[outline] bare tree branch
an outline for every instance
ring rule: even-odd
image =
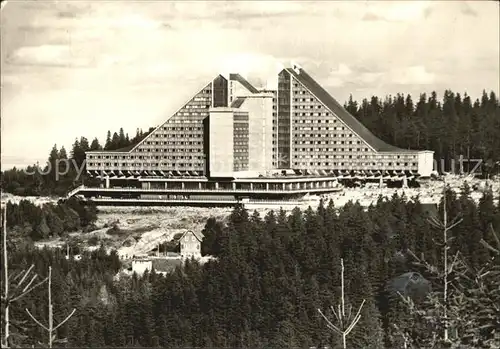
[[[28,314],[33,320],[36,323],[41,327],[46,330],[48,331],[48,328],[39,321],[30,313],[28,309],[25,309]]]
[[[48,278],[45,278],[45,279],[35,285],[29,289],[25,291],[26,290],[23,290],[24,292],[18,296],[17,296],[9,301],[12,302],[13,302],[19,299],[25,295],[29,293],[36,288],[44,283],[48,281]]]
[[[57,343],[57,340],[54,332],[61,326],[69,320],[75,313],[76,309],[73,309],[71,313],[61,322],[55,326],[53,320],[53,309],[52,300],[51,285],[52,269],[49,265],[49,274],[46,280],[48,279],[48,306],[49,312],[48,327],[46,327],[37,320],[29,313],[27,308],[26,311],[36,323],[48,332],[48,347],[51,348],[55,340]]]
[[[347,316],[346,314],[346,310],[344,290],[344,266],[343,259],[341,259],[341,303],[338,305],[338,309],[337,313],[332,305],[330,307],[338,323],[338,326],[334,325],[323,313],[319,308],[318,311],[322,317],[326,320],[328,328],[332,330],[338,334],[342,336],[343,349],[347,348],[346,347],[346,338],[356,325],[361,318],[360,314],[365,302],[364,298],[354,318],[351,318],[352,314],[352,305],[349,304],[347,307]]]

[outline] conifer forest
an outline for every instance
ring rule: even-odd
[[[33,248],[27,239],[7,239],[9,284],[13,292],[22,292],[23,280],[37,275],[37,281],[46,279],[51,269],[51,314],[46,282],[22,297],[9,302],[10,331],[8,340],[10,347],[47,347],[50,337],[45,329],[32,320],[31,316],[45,325],[51,317],[57,324],[74,311],[73,317],[52,331],[51,347],[231,347],[266,348],[317,347],[344,348],[343,336],[334,329],[346,332],[345,348],[497,348],[499,344],[500,312],[500,206],[494,203],[499,194],[487,190],[477,205],[471,200],[469,187],[465,184],[458,195],[448,189],[439,206],[422,205],[417,198],[394,197],[380,200],[365,211],[359,204],[350,202],[345,207],[335,207],[333,202],[321,202],[317,210],[294,210],[289,216],[283,211],[271,212],[263,217],[237,206],[225,222],[209,219],[205,225],[202,251],[217,258],[202,265],[193,260],[165,275],[147,272],[141,276],[115,278],[122,264],[116,253],[107,254],[103,248],[83,254],[82,260],[65,259],[65,251]],[[12,214],[7,216],[7,232],[14,228],[18,209],[10,207]],[[358,309],[359,317],[349,332],[346,324],[355,321]],[[442,229],[447,229],[446,240]]]

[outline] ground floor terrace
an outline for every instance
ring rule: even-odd
[[[233,207],[240,203],[248,209],[263,207],[277,208],[282,207],[295,207],[301,204],[304,200],[288,198],[280,200],[264,199],[249,199],[244,201],[231,197],[222,197],[206,196],[199,198],[185,197],[183,198],[169,199],[164,196],[147,195],[136,198],[126,198],[90,197],[85,200],[93,202],[98,206],[166,206],[214,207]]]
[[[179,178],[175,179],[155,178],[121,179],[105,178],[100,187],[91,187],[83,185],[71,191],[68,196],[79,195],[86,197],[129,198],[133,199],[146,198],[155,198],[167,200],[202,199],[207,196],[220,197],[226,197],[238,200],[243,199],[270,199],[283,200],[289,198],[299,198],[308,194],[320,194],[342,190],[336,178],[324,178],[297,178],[293,179],[263,178],[240,180],[221,180],[201,178]]]
[[[374,172],[348,171],[335,173],[329,176],[313,175],[274,175],[269,177],[247,178],[210,178],[195,176],[176,177],[129,175],[109,173],[101,173],[95,176],[102,181],[100,186],[90,186],[82,185],[68,193],[68,197],[76,195],[103,205],[150,205],[231,206],[237,203],[248,203],[266,201],[270,204],[288,202],[293,203],[309,195],[318,195],[341,191],[344,186],[348,186],[358,182],[378,182],[381,186],[383,182],[410,183],[419,176],[415,173],[399,171]]]

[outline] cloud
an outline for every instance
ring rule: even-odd
[[[136,14],[128,14],[118,18],[105,18],[107,17],[89,18],[84,20],[84,24],[87,26],[89,25],[97,28],[104,29],[124,29],[128,31],[144,30],[147,31],[152,29],[156,29],[164,27],[163,23],[161,21],[150,19],[140,15]]]
[[[251,73],[260,72],[267,69],[276,62],[272,56],[249,52],[240,52],[238,53],[234,53],[218,56],[214,61],[215,65],[219,71],[227,75],[230,73],[239,73],[243,76],[247,76]]]
[[[458,2],[326,2],[269,1],[207,2],[148,2],[48,1],[13,1],[2,10],[1,52],[2,74],[2,120],[9,128],[2,128],[2,156],[21,154],[45,158],[55,138],[69,147],[76,136],[105,136],[106,130],[121,127],[133,134],[137,126],[144,128],[158,124],[219,72],[240,72],[256,85],[276,86],[276,73],[292,60],[297,61],[342,103],[352,93],[355,98],[392,93],[417,93],[448,88],[461,91],[466,88],[471,96],[481,93],[482,89],[499,89],[498,51],[499,33],[491,28],[499,28],[498,4],[491,2],[466,3],[479,15],[474,17]],[[25,132],[33,142],[26,143]]]
[[[476,17],[478,16],[478,12],[468,3],[464,1],[462,2],[460,2],[461,10],[460,12],[465,15],[469,16]]]
[[[349,67],[349,66],[343,63],[340,63],[337,68],[337,69],[330,70],[330,73],[328,77],[324,82],[325,85],[333,87],[339,87],[343,86],[352,79],[352,71]]]
[[[436,76],[434,73],[428,72],[424,66],[412,66],[407,68],[397,69],[390,71],[391,81],[398,84],[409,84],[426,85],[431,84],[436,81]]]
[[[373,84],[377,83],[381,81],[385,74],[380,72],[376,73],[371,73],[367,72],[365,73],[361,73],[358,77],[358,79],[361,83],[366,84]]]
[[[337,70],[332,72],[332,74],[339,75],[339,76],[343,76],[350,75],[352,72],[350,68],[346,64],[340,63]]]
[[[375,6],[370,6],[367,12],[363,15],[362,20],[367,21],[376,21],[399,22],[414,21],[419,19],[428,17],[432,10],[431,10],[429,1],[396,1],[392,2],[388,2]]]
[[[331,76],[323,83],[327,86],[332,87],[343,87],[346,82],[343,78],[336,76]]]
[[[91,62],[90,57],[75,57],[72,52],[70,46],[60,45],[43,45],[39,46],[34,46],[22,47],[16,50],[12,55],[7,58],[7,63],[13,65],[18,65],[56,67],[85,67],[89,66]]]
[[[368,12],[366,12],[362,18],[362,20],[367,21],[380,21],[387,20],[382,16],[378,15],[370,11]]]

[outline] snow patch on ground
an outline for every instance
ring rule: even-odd
[[[366,207],[376,203],[380,195],[389,199],[396,193],[400,196],[404,194],[407,199],[418,196],[422,203],[439,203],[443,190],[444,182],[437,180],[430,180],[426,181],[421,181],[421,188],[389,188],[385,187],[379,188],[378,185],[353,188],[345,188],[341,191],[323,195],[326,204],[330,199],[334,201],[335,207],[342,207],[350,201],[354,202],[358,201],[362,206]],[[495,203],[497,203],[500,190],[500,180],[495,178],[491,180],[469,179],[457,176],[450,175],[446,177],[446,182],[454,192],[459,193],[466,180],[471,188],[471,198],[477,203],[482,196],[484,189],[491,185],[493,190]],[[319,206],[320,196],[312,196],[296,205],[296,207],[303,209],[307,209],[310,205],[313,209]],[[248,207],[250,211],[256,210],[265,214],[271,210],[279,210],[279,205],[272,207],[254,204]],[[292,210],[295,206],[287,205],[281,207],[286,211]]]
[[[25,196],[18,196],[8,193],[2,193],[1,196],[1,201],[2,205],[8,202],[10,202],[13,204],[18,204],[22,200],[27,200],[34,204],[38,206],[42,206],[43,204],[50,203],[57,203],[57,202],[60,198],[47,197]]]

